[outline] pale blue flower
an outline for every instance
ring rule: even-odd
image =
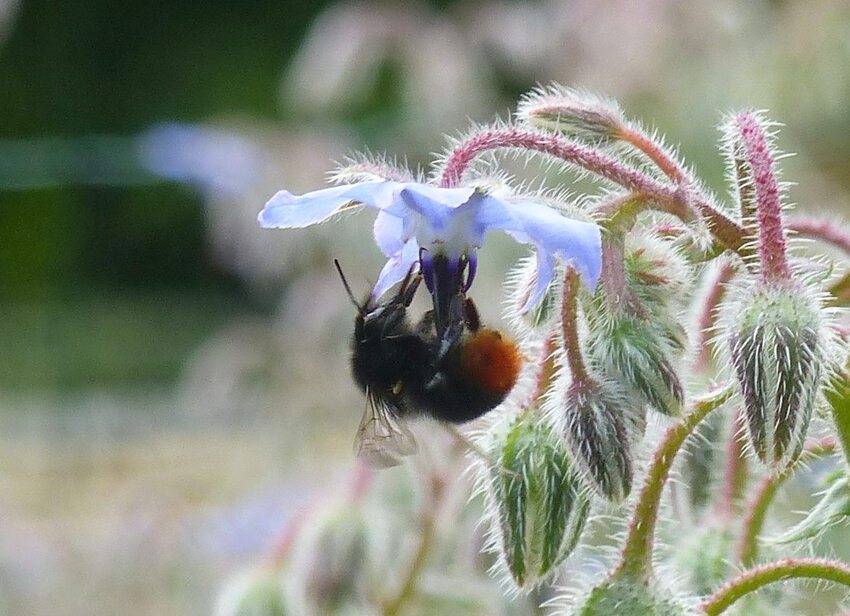
[[[534,246],[537,256],[537,273],[535,286],[522,310],[527,310],[537,304],[554,277],[555,257],[571,264],[578,271],[588,288],[593,289],[598,281],[601,267],[600,230],[596,224],[567,218],[547,205],[527,200],[508,200],[494,196],[475,188],[443,188],[416,182],[373,181],[337,186],[314,191],[298,196],[283,190],[272,196],[258,217],[261,226],[268,228],[302,228],[324,221],[348,204],[356,203],[379,210],[374,227],[374,240],[388,259],[371,294],[377,298],[402,279],[418,261],[421,265],[424,281],[433,295],[440,282],[436,277],[450,275],[462,277],[467,266],[466,280],[460,282],[465,292],[474,278],[477,260],[476,251],[483,243],[485,235],[492,230],[504,231],[520,242]],[[435,273],[435,264],[438,260],[440,271]]]

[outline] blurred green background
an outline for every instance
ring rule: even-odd
[[[850,5],[840,0],[645,2],[573,0],[420,2],[108,1],[0,0],[0,560],[0,613],[91,614],[209,614],[216,590],[232,571],[261,557],[298,506],[337,480],[350,463],[350,442],[363,402],[346,374],[346,343],[352,315],[330,262],[339,256],[351,280],[365,287],[382,263],[370,239],[368,216],[301,232],[260,231],[254,218],[266,199],[281,187],[301,192],[321,185],[326,171],[351,150],[383,151],[425,168],[450,135],[509,112],[518,96],[536,84],[557,81],[617,97],[630,115],[667,134],[717,193],[725,193],[715,127],[722,111],[752,105],[786,124],[778,143],[800,155],[784,163],[793,199],[805,212],[847,212],[850,183]],[[516,249],[495,242],[476,288],[489,320],[498,318],[499,280]]]

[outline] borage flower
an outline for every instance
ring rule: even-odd
[[[388,258],[372,291],[372,297],[377,298],[402,279],[418,262],[434,303],[437,324],[444,319],[452,296],[468,290],[475,276],[477,261],[476,252],[490,230],[504,231],[518,241],[535,246],[537,257],[537,272],[535,285],[522,310],[527,311],[538,303],[554,276],[555,256],[573,265],[589,289],[595,288],[601,269],[600,230],[595,224],[567,218],[548,206],[528,200],[505,200],[473,187],[445,188],[416,182],[369,181],[321,189],[297,196],[282,189],[267,202],[258,218],[261,226],[268,228],[300,228],[321,222],[356,203],[379,210],[374,226],[374,238],[379,248]]]

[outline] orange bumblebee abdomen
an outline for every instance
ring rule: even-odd
[[[505,337],[497,330],[482,328],[474,334],[466,343],[463,348],[462,365],[467,377],[487,392],[493,395],[503,397],[507,395],[516,383],[521,366],[521,354],[519,349],[513,341]]]

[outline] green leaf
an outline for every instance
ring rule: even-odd
[[[802,521],[777,537],[768,539],[768,543],[779,544],[785,544],[813,538],[824,532],[829,528],[837,524],[850,521],[850,481],[846,469],[839,469],[825,478],[828,486],[821,499]]]

